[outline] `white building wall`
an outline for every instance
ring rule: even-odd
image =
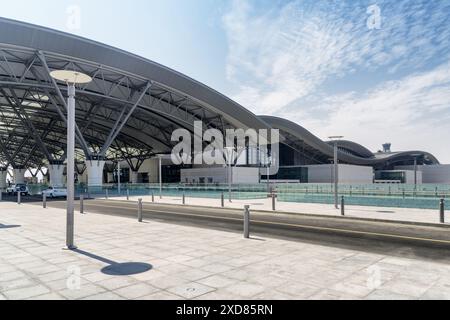
[[[429,165],[423,166],[421,165],[417,167],[422,174],[422,182],[425,184],[450,184],[450,165]],[[414,166],[400,166],[395,168],[398,170],[414,170]]]
[[[349,165],[339,164],[339,183],[344,184],[373,184],[374,175],[373,168],[371,167]],[[308,168],[308,183],[333,183],[334,179],[334,170],[333,172],[334,165],[330,164],[328,165],[316,165],[304,166]]]
[[[181,169],[181,183],[199,183],[200,178],[205,178],[205,183],[208,183],[208,178],[211,178],[213,183],[223,184],[228,183],[229,169],[226,167],[211,167],[207,168]],[[255,184],[259,183],[259,168],[232,167],[232,184]]]
[[[159,181],[159,160],[157,159],[146,159],[142,165],[139,170],[139,173],[147,173],[149,178],[149,183],[158,183]],[[163,164],[165,164],[167,160],[163,160]]]

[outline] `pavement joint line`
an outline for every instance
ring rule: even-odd
[[[440,228],[445,229],[450,229],[450,223],[434,223],[420,222],[397,220],[388,220],[384,219],[368,218],[345,216],[341,216],[337,214],[336,216],[299,212],[277,211],[263,210],[253,209],[252,212],[255,213],[270,214],[283,215],[300,216],[320,218],[331,219],[345,220],[352,221],[373,222],[393,224],[397,224],[417,226],[432,227]],[[221,210],[237,211],[239,212],[244,209],[230,208],[221,208],[209,206],[184,205],[164,203],[158,203],[142,202],[145,204],[156,206],[162,206],[182,208],[208,209]],[[108,202],[133,203],[134,201],[119,200],[111,199],[107,200],[103,199],[97,199],[96,201]]]
[[[382,237],[394,239],[411,240],[415,241],[433,243],[450,245],[450,241],[446,240],[433,239],[425,238],[413,237],[390,234],[361,231],[343,229],[335,228],[321,227],[305,225],[274,222],[261,221],[257,220],[252,220],[252,223],[293,227],[303,229],[308,229],[324,231],[330,231],[351,234],[365,235]],[[243,219],[237,218],[221,217],[206,215],[200,215],[184,213],[179,213],[167,211],[165,212],[167,213],[180,216],[187,216],[209,218],[219,220],[238,221],[242,223]],[[130,208],[125,207],[111,206],[88,204],[91,206],[103,207],[129,210]],[[148,209],[143,209],[144,212],[162,212]]]

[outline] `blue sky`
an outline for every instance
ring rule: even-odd
[[[330,1],[296,0],[290,1],[252,0],[166,0],[96,1],[16,0],[2,3],[1,15],[7,17],[34,23],[77,34],[112,45],[143,56],[180,71],[224,93],[258,114],[270,114],[288,118],[300,124],[322,138],[338,134],[367,146],[375,152],[385,142],[392,142],[394,150],[418,149],[433,152],[443,163],[450,163],[450,29],[450,1],[403,0],[399,1]],[[69,10],[75,4],[81,11],[79,28],[68,28]],[[367,9],[376,4],[380,10],[380,29],[370,29],[366,23],[374,14]]]

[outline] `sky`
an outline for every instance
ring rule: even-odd
[[[1,0],[1,16],[33,23],[72,33],[115,46],[155,61],[181,72],[223,93],[258,115],[274,115],[292,120],[323,139],[333,135],[342,135],[377,152],[386,141],[392,143],[393,151],[420,150],[432,152],[442,163],[450,163],[450,1],[406,0],[393,1],[371,0],[326,1],[304,0],[279,1],[275,0],[132,0],[128,1],[108,0],[84,1],[42,0],[38,1],[22,0],[9,1]]]

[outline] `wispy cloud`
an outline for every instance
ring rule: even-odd
[[[312,1],[306,0],[290,1],[259,15],[253,2],[236,0],[223,20],[229,43],[229,53],[227,63],[227,79],[236,85],[233,98],[257,114],[274,114],[288,117],[316,133],[324,136],[329,133],[343,133],[374,149],[386,139],[396,143],[399,148],[430,149],[450,163],[450,151],[443,150],[442,145],[437,142],[433,147],[428,139],[438,134],[443,134],[450,139],[450,131],[442,121],[449,115],[450,95],[448,64],[450,57],[450,2],[412,1],[377,1],[382,13],[382,26],[380,30],[368,30],[366,23],[368,17],[367,8],[373,1]],[[362,83],[352,83],[352,74],[362,74],[369,78],[377,73],[379,80]],[[328,95],[330,85],[338,84],[345,89],[343,93]],[[378,76],[383,71],[385,76]]]
[[[384,83],[365,93],[358,93],[354,92],[327,97],[312,101],[307,113],[302,112],[300,117],[294,109],[282,111],[278,115],[292,120],[304,126],[322,138],[335,134],[343,134],[347,138],[363,144],[375,151],[379,149],[384,142],[392,142],[395,150],[422,150],[431,152],[444,162],[450,162],[450,150],[446,142],[450,137],[450,62],[433,70],[409,76],[403,79]]]

